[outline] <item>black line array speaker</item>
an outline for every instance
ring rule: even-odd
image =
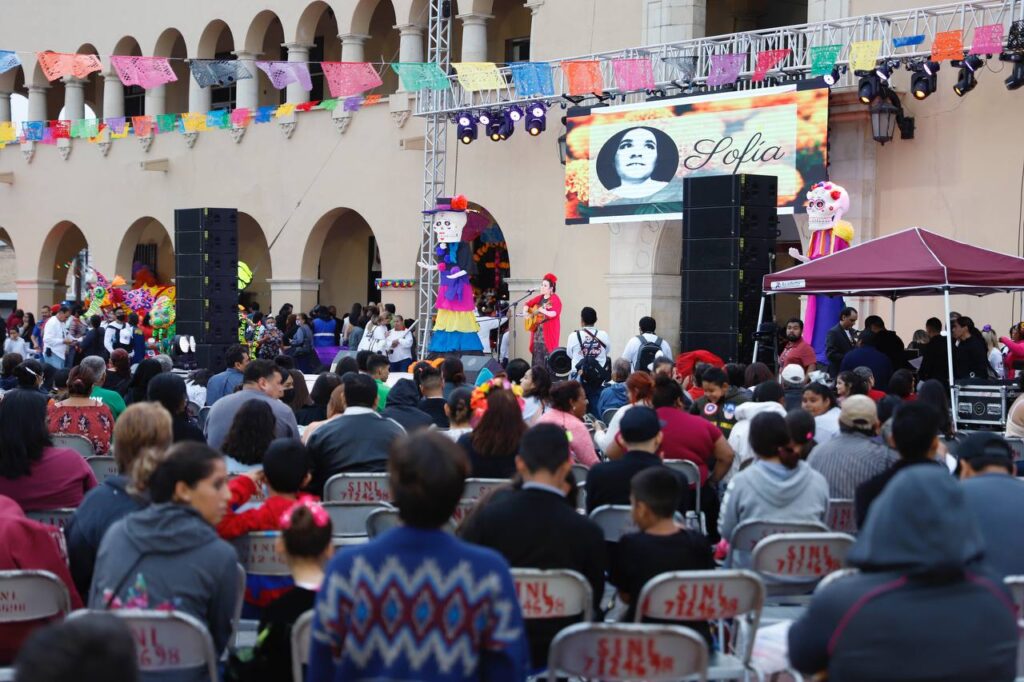
[[[238,264],[238,214],[236,209],[202,208],[175,210],[176,306],[176,329],[178,334],[193,336],[197,342],[196,359],[201,368],[222,368],[227,347],[238,342],[237,290]]]
[[[762,278],[770,272],[778,233],[777,200],[777,179],[772,176],[742,174],[689,178],[685,181],[684,194],[682,278],[680,329],[682,351],[708,350],[728,361],[749,362],[753,351],[753,334],[757,330]]]

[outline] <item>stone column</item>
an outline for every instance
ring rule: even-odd
[[[309,52],[313,45],[302,43],[286,43],[282,45],[287,51],[287,61],[292,62],[309,62]],[[310,98],[310,93],[297,83],[292,83],[287,86],[286,91],[286,99],[287,103],[298,104],[308,102]]]
[[[115,71],[111,70],[110,72],[104,74],[103,99],[103,103],[102,114],[103,118],[113,118],[125,116],[124,97],[124,86],[120,79]]]
[[[246,108],[252,110],[258,109],[259,95],[259,70],[254,63],[259,54],[243,51],[232,52],[237,58],[254,77],[250,79],[241,79],[236,82],[236,108]]]
[[[12,121],[11,102],[11,92],[0,91],[0,122]]]
[[[212,106],[212,93],[210,87],[200,87],[195,78],[190,77],[189,82],[189,113],[205,113],[209,112]]]
[[[363,34],[343,34],[338,36],[342,43],[341,57],[341,61],[346,62],[365,62],[364,49],[365,43],[371,36]]]
[[[85,101],[84,88],[86,81],[73,77],[69,76],[62,79],[65,85],[64,118],[68,120],[79,120],[85,118]]]
[[[463,28],[462,35],[462,49],[461,62],[484,62],[488,60],[487,22],[493,15],[468,13],[458,15],[457,18],[461,20]]]
[[[57,281],[52,279],[19,279],[14,282],[17,294],[17,307],[27,312],[31,310],[38,320],[39,310],[42,305],[50,305],[55,301]]]
[[[399,61],[405,63],[415,63],[424,61],[424,38],[425,26],[414,24],[405,24],[392,27],[400,31],[400,36]]]
[[[159,86],[146,90],[144,108],[146,116],[154,116],[166,113],[166,85]]]
[[[534,56],[533,51],[538,43],[538,36],[537,32],[539,24],[538,14],[545,0],[528,0],[524,5],[531,13],[531,60]]]
[[[848,17],[850,14],[849,0],[808,0],[808,23],[830,21]]]
[[[706,34],[706,10],[707,0],[644,0],[643,15],[643,44],[648,45],[682,41],[702,37]]]
[[[27,86],[28,96],[28,120],[32,121],[47,120],[47,90],[51,87],[48,85],[33,85]]]
[[[277,278],[267,280],[271,290],[271,309],[278,310],[286,303],[291,303],[295,310],[311,310],[316,304],[319,291],[322,280],[318,279],[289,279]]]

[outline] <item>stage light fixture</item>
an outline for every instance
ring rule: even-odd
[[[831,73],[827,74],[823,77],[824,83],[830,87],[836,84],[839,80],[841,76],[841,73],[838,67],[832,69]]]
[[[999,61],[1012,62],[1012,74],[1003,81],[1007,89],[1012,91],[1021,88],[1024,84],[1024,52],[1004,52],[999,55]]]
[[[861,77],[858,86],[858,94],[860,101],[864,104],[869,104],[879,97],[881,90],[881,82],[877,72],[872,72],[859,71],[855,73]]]
[[[968,55],[965,59],[953,61],[952,65],[960,67],[957,82],[954,87],[954,91],[958,96],[962,97],[976,87],[977,83],[975,72],[984,65],[984,60],[977,55]]]
[[[892,73],[894,65],[890,62],[884,62],[875,68],[875,75],[884,83],[888,83]],[[898,62],[896,62],[897,66]]]
[[[459,140],[464,144],[469,144],[478,138],[478,129],[477,122],[470,113],[466,112],[459,115],[457,122],[457,131]]]
[[[523,110],[519,106],[513,105],[506,110],[506,114],[509,119],[514,123],[520,121],[523,117]]]
[[[938,62],[925,61],[914,65],[912,68],[911,85],[911,91],[916,100],[923,100],[936,91],[937,87],[937,73],[941,67]]]
[[[512,136],[515,130],[515,123],[518,119],[513,117],[513,113],[509,111],[504,114],[503,119],[498,127],[498,131],[500,140],[506,140],[507,138]]]
[[[491,118],[486,125],[487,133],[491,140],[496,142],[503,139],[501,130],[504,124],[504,120],[500,118]]]
[[[496,113],[484,111],[479,114],[478,119],[480,123],[486,126],[490,125],[494,121],[499,119],[501,117]]]
[[[526,129],[531,136],[537,136],[546,130],[546,106],[541,102],[533,102],[527,107],[526,114]]]

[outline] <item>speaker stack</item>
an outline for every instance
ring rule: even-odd
[[[710,351],[728,361],[750,362],[753,351],[754,333],[757,329],[762,279],[770,271],[778,230],[776,177],[740,174],[689,178],[684,185],[683,243],[681,309],[681,346],[683,351],[702,349]]]
[[[218,373],[226,367],[225,355],[228,347],[238,343],[238,214],[236,209],[201,208],[175,210],[176,303],[176,332],[180,335],[193,336],[196,342],[195,360],[198,366]]]

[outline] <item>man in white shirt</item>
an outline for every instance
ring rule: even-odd
[[[648,315],[640,319],[639,324],[640,334],[630,339],[625,346],[622,357],[628,360],[635,371],[648,369],[648,367],[638,367],[637,363],[639,354],[642,347],[648,344],[660,345],[662,356],[673,358],[670,344],[655,333],[656,329],[656,320]],[[654,358],[649,358],[648,363],[652,363]]]
[[[567,353],[570,357],[573,369],[572,378],[576,378],[577,368],[581,360],[585,357],[594,357],[601,367],[606,367],[610,351],[610,338],[607,332],[597,329],[596,325],[597,319],[596,311],[590,307],[584,307],[581,311],[581,328],[570,333],[565,345]]]
[[[43,330],[43,362],[59,369],[64,367],[68,349],[66,324],[70,311],[68,307],[62,305],[56,314],[51,315]]]
[[[406,328],[404,318],[396,314],[393,324],[393,329],[388,332],[386,338],[386,346],[389,359],[391,372],[406,372],[412,362],[412,354],[413,336],[412,331]]]
[[[107,323],[104,334],[104,345],[109,355],[112,354],[115,349],[120,342],[120,335],[126,324],[126,314],[124,310],[119,308],[114,314],[114,319]]]

